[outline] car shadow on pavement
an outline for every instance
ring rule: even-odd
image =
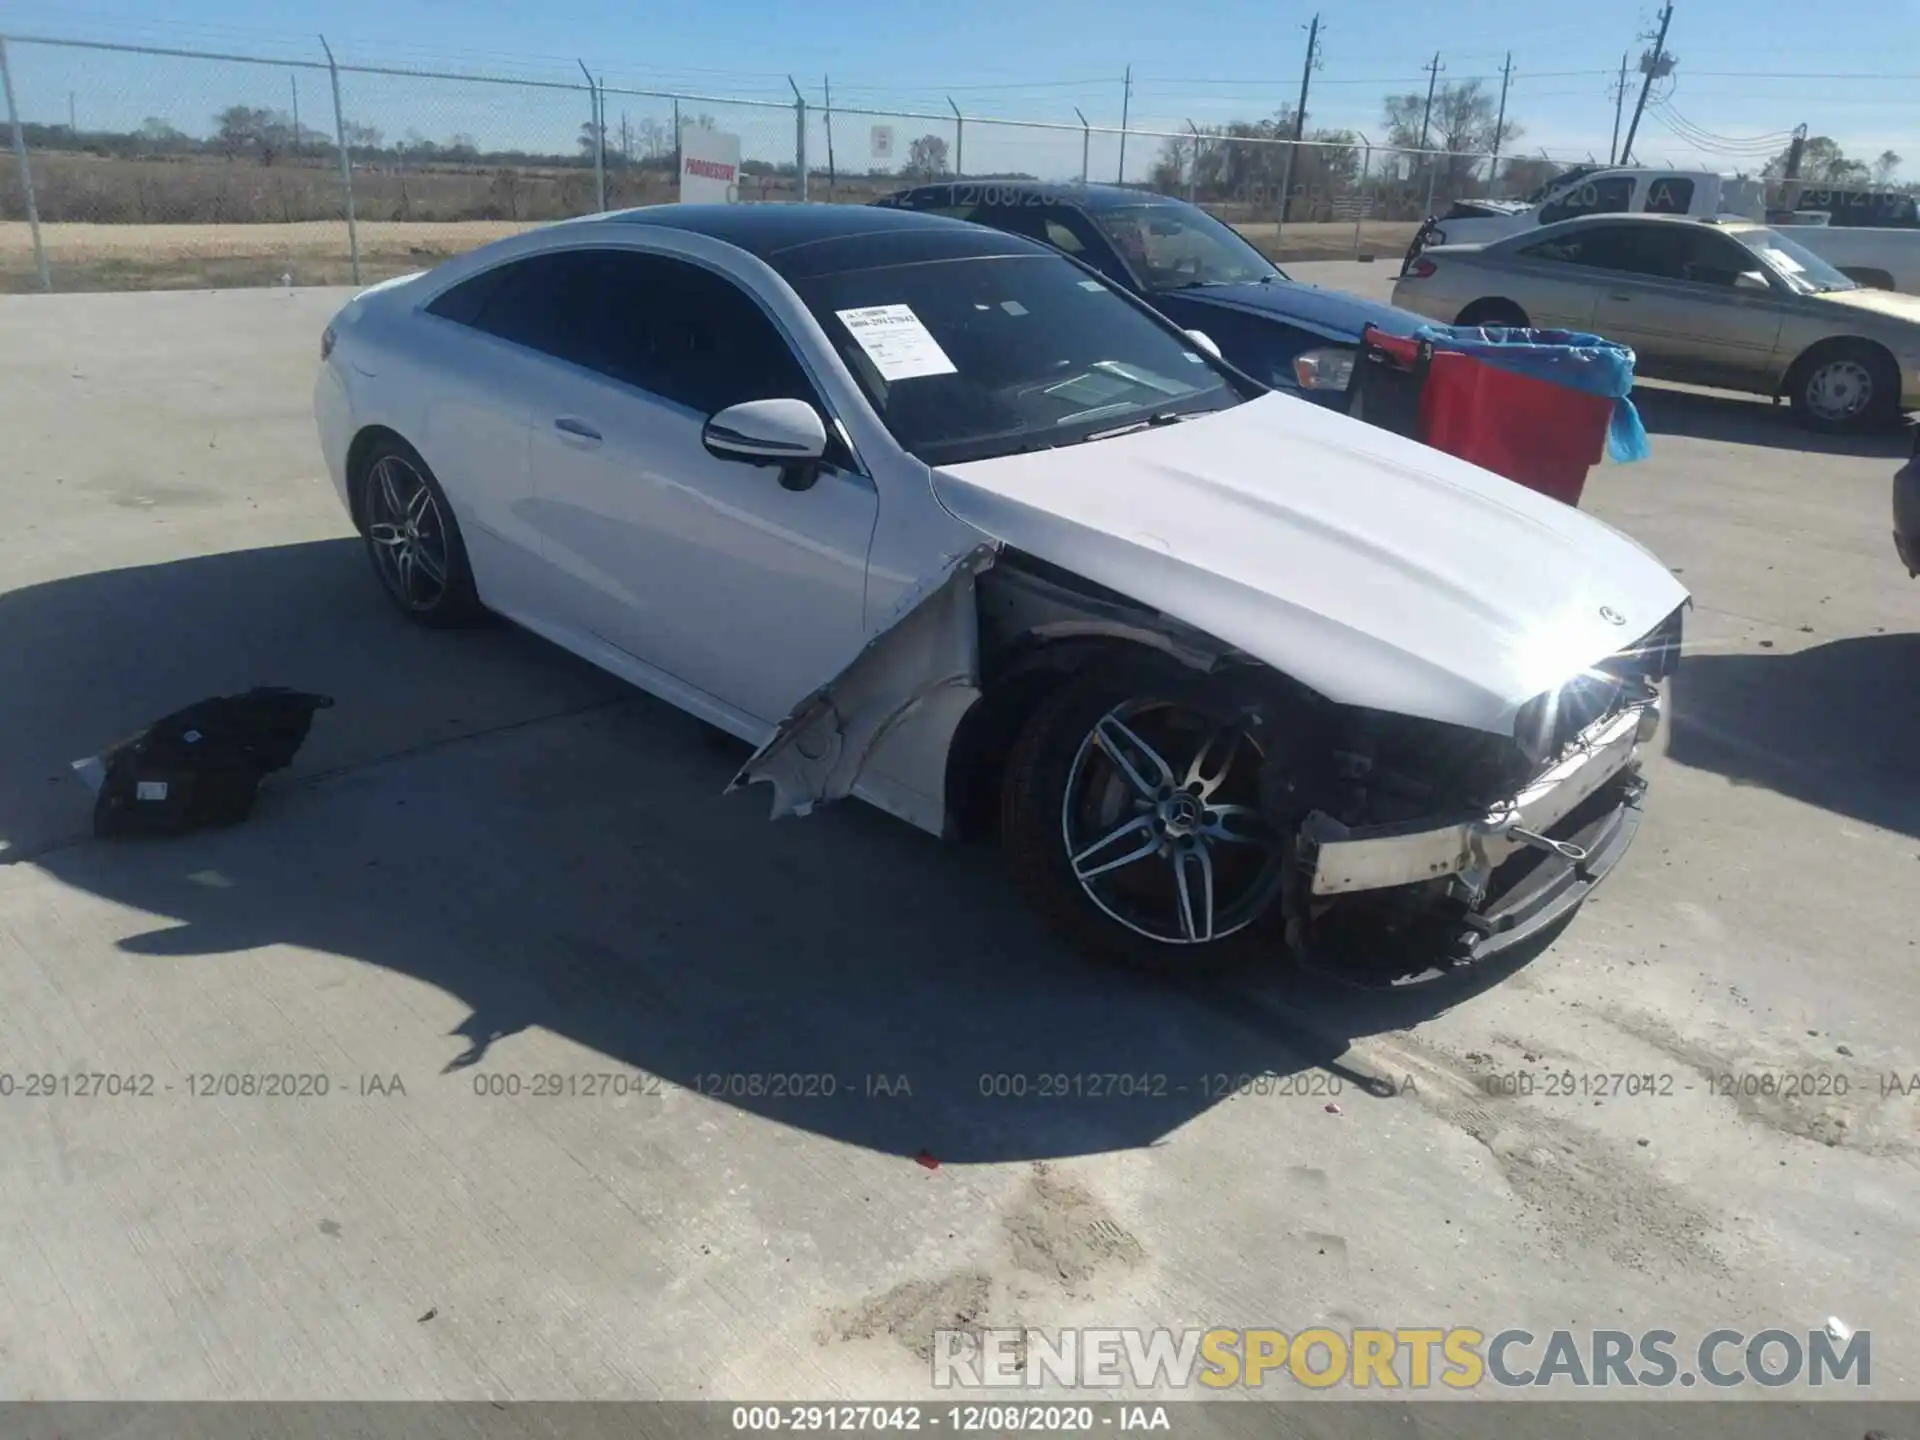
[[[1687,654],[1672,679],[1668,757],[1683,764],[1724,775],[1737,783],[1756,785],[1892,831],[1920,837],[1920,788],[1914,762],[1916,736],[1920,736],[1920,632],[1852,637],[1789,653]]]
[[[1366,1104],[1365,1071],[1343,1058],[1355,1038],[1419,1022],[1507,971],[1386,995],[1312,992],[1264,977],[1238,986],[1139,979],[1086,964],[1041,932],[1012,894],[992,846],[946,846],[857,803],[770,824],[765,790],[721,796],[739,761],[703,726],[509,627],[455,635],[420,632],[386,610],[350,540],[225,554],[56,581],[0,596],[0,667],[37,677],[34,697],[0,700],[13,748],[0,778],[0,837],[39,836],[15,854],[73,889],[140,913],[105,917],[114,951],[182,999],[150,1015],[190,1013],[224,987],[264,990],[315,1033],[305,1053],[404,1052],[408,1084],[472,1085],[474,1071],[529,1068],[515,1038],[539,1026],[605,1057],[781,1122],[883,1153],[975,1162],[1047,1158],[1152,1145],[1259,1076],[1276,1076],[1316,1112],[1334,1092]],[[86,837],[90,797],[63,764],[184,702],[259,682],[333,694],[294,773],[269,779],[254,817],[239,828],[162,841],[101,843]],[[426,982],[467,1012],[450,1028],[377,986],[316,993],[311,960],[273,945],[342,957]],[[192,1034],[162,1042],[192,1054]]]
[[[1905,457],[1911,445],[1911,435],[1904,426],[1862,435],[1824,435],[1800,427],[1785,401],[1775,407],[1760,397],[1677,389],[1641,383],[1634,388],[1632,399],[1646,430],[1653,436],[1674,436],[1832,455]]]

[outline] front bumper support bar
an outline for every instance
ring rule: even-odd
[[[1307,817],[1300,834],[1310,858],[1312,895],[1331,896],[1420,883],[1455,874],[1486,875],[1524,846],[1556,849],[1567,860],[1577,859],[1546,836],[1578,807],[1634,762],[1640,740],[1652,734],[1658,722],[1658,700],[1649,700],[1602,719],[1577,739],[1573,748],[1515,796],[1486,812],[1438,825],[1428,821],[1351,829],[1319,811]]]

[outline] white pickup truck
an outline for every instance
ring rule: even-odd
[[[1457,202],[1447,213],[1426,220],[1408,253],[1408,261],[1430,245],[1482,243],[1538,226],[1595,213],[1658,213],[1765,220],[1765,192],[1759,180],[1652,168],[1581,167],[1565,172],[1522,201],[1473,200]],[[1860,284],[1920,295],[1920,228],[1867,227],[1794,224],[1771,227],[1824,259]]]

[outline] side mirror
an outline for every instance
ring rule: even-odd
[[[1739,273],[1734,280],[1734,288],[1742,291],[1769,292],[1772,287],[1763,272],[1755,269]]]
[[[1187,337],[1197,348],[1216,359],[1224,359],[1222,352],[1214,341],[1205,332],[1195,329],[1188,329],[1183,332]]]
[[[814,483],[829,440],[819,411],[805,401],[787,398],[752,401],[728,407],[707,419],[701,437],[706,450],[718,458],[780,468],[780,484],[790,490],[806,490]]]

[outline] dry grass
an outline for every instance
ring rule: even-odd
[[[143,225],[46,224],[41,227],[55,289],[66,291],[220,288],[274,284],[287,274],[299,285],[348,284],[352,279],[345,224],[336,220],[291,223]],[[363,279],[367,282],[426,267],[491,240],[532,228],[535,222],[487,221],[375,221],[359,223]],[[1352,258],[1355,252],[1351,224],[1290,224],[1279,240],[1271,223],[1248,223],[1238,227],[1260,248],[1280,261]],[[24,222],[0,222],[0,293],[32,291],[37,284],[29,228]],[[1365,222],[1361,252],[1394,259],[1403,253],[1417,227],[1411,223]]]
[[[1281,230],[1272,222],[1236,221],[1235,228],[1262,251],[1278,262],[1357,258],[1354,222],[1290,222]],[[1361,221],[1358,255],[1398,258],[1405,253],[1420,225],[1416,221]]]
[[[335,220],[281,224],[94,225],[66,223],[42,225],[42,235],[55,288],[63,291],[225,287],[275,283],[285,273],[300,285],[351,283],[346,224]],[[532,228],[532,222],[468,221],[435,223],[370,221],[359,224],[363,279],[371,280],[426,267],[491,240]],[[36,286],[30,231],[24,222],[0,223],[0,291],[26,292]]]

